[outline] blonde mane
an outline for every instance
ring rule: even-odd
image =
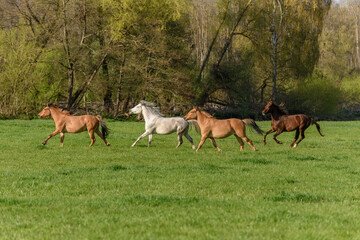
[[[202,110],[197,110],[202,113],[204,113],[202,114],[209,118],[214,118],[214,116],[213,116],[207,112]]]
[[[49,104],[48,105],[48,106],[53,108],[62,113],[69,116],[71,115],[71,113],[63,108],[58,106],[51,103]]]

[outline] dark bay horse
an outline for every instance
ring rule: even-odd
[[[68,111],[64,110],[59,107],[50,103],[38,114],[39,118],[51,116],[55,122],[56,130],[48,136],[42,145],[46,145],[47,141],[52,137],[60,133],[61,139],[60,146],[63,146],[64,136],[65,133],[77,133],[82,132],[87,130],[89,134],[91,141],[90,147],[92,146],[96,140],[94,134],[95,133],[104,141],[107,146],[111,146],[106,140],[108,133],[108,129],[105,123],[99,115],[95,117],[91,115],[73,116]],[[99,123],[101,124],[102,132],[99,131]]]
[[[245,124],[252,126],[256,132],[262,135],[263,131],[257,126],[254,120],[250,119],[244,119],[242,120],[234,118],[229,119],[219,120],[215,118],[208,113],[203,111],[196,107],[195,107],[187,113],[184,117],[187,121],[188,120],[196,119],[201,133],[201,140],[196,151],[198,151],[201,147],[207,138],[209,138],[215,148],[219,151],[222,151],[216,146],[215,138],[224,138],[229,136],[234,135],[241,146],[240,151],[242,151],[244,147],[244,143],[243,140],[247,142],[251,146],[254,151],[257,151],[252,142],[245,134]]]
[[[319,124],[313,119],[303,114],[289,115],[283,110],[278,106],[271,101],[265,106],[263,112],[262,110],[263,115],[270,113],[271,115],[271,130],[265,133],[263,140],[264,144],[266,144],[266,136],[271,133],[276,132],[272,138],[279,144],[283,144],[275,138],[283,132],[290,132],[296,130],[295,137],[293,141],[290,146],[295,148],[305,137],[304,133],[307,128],[312,124],[316,125],[317,130],[321,136],[325,136],[321,133]],[[297,141],[300,133],[301,138]]]

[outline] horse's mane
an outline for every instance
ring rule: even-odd
[[[288,115],[288,113],[284,105],[284,104],[277,105],[273,103],[273,105],[277,110],[280,114],[284,115]]]
[[[197,109],[199,110],[197,111],[199,111],[204,114],[202,115],[206,115],[205,116],[210,118],[214,118],[214,116],[213,116],[207,112],[202,110]]]
[[[158,107],[156,107],[156,105],[154,103],[148,102],[144,100],[143,99],[140,103],[148,110],[152,113],[156,115],[163,116],[164,116],[160,111]]]
[[[56,104],[50,103],[47,105],[50,107],[52,107],[56,109],[62,113],[66,115],[71,115],[71,113],[63,108],[64,107],[57,106]]]

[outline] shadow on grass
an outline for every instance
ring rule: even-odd
[[[316,203],[328,201],[328,199],[326,199],[322,196],[305,193],[291,193],[281,192],[280,194],[271,196],[269,197],[265,197],[265,199],[270,200],[276,202],[295,202],[312,203]]]

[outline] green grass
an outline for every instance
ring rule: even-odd
[[[45,147],[40,144],[54,129],[54,122],[50,120],[8,120],[0,122],[0,239],[360,239],[360,122],[319,122],[325,137],[321,137],[312,125],[306,132],[306,139],[295,149],[288,148],[295,133],[283,133],[277,138],[285,143],[278,146],[269,135],[266,147],[262,143],[262,137],[248,130],[248,136],[260,151],[254,153],[247,143],[244,152],[239,151],[239,145],[234,137],[216,141],[223,152],[217,152],[208,140],[197,154],[192,148],[187,139],[178,150],[176,135],[154,136],[151,148],[147,148],[147,138],[140,141],[135,148],[129,147],[144,130],[144,123],[107,121],[112,131],[108,139],[112,146],[107,148],[99,137],[93,147],[89,148],[90,140],[87,133],[65,135],[64,147],[59,147],[60,139],[59,135],[51,139]],[[258,122],[264,130],[270,129],[270,122]],[[197,144],[201,137],[191,130],[191,134]]]

